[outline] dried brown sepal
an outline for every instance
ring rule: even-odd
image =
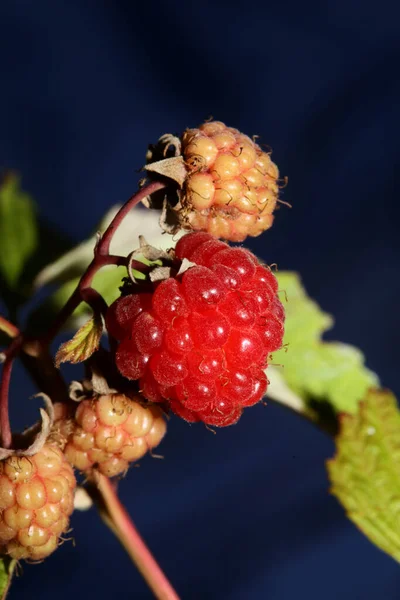
[[[0,448],[0,461],[11,456],[32,456],[41,450],[50,434],[54,421],[54,408],[50,398],[42,392],[33,396],[42,398],[46,408],[40,408],[41,422],[37,423],[20,434],[13,435],[13,448]]]
[[[96,367],[96,365],[92,366],[91,386],[94,393],[98,395],[116,394],[117,390],[109,386],[109,384],[107,380],[104,376]]]
[[[74,497],[74,510],[84,511],[88,510],[93,506],[93,502],[90,496],[84,487],[80,486],[77,486]]]
[[[158,267],[151,271],[149,275],[150,279],[152,282],[161,281],[170,278],[171,274],[171,268],[166,266],[162,266],[164,267]]]
[[[140,280],[135,275],[135,267],[137,262],[145,262],[147,271],[150,281],[157,281],[168,278],[170,275],[170,267],[174,258],[174,254],[173,250],[166,251],[152,246],[147,242],[143,236],[139,236],[139,248],[136,249],[129,255],[128,260],[127,269],[130,280],[135,284],[140,283]]]
[[[168,158],[152,163],[147,164],[144,168],[149,172],[165,177],[172,180],[177,183],[180,188],[182,187],[187,176],[187,172],[184,160],[182,156],[173,156],[175,157]]]
[[[179,156],[181,153],[181,142],[180,138],[172,134],[165,134],[161,136],[156,144],[151,144],[148,149],[146,155],[146,159],[147,163],[156,162],[168,157],[168,155]]]
[[[71,400],[78,403],[88,398],[91,398],[95,395],[117,394],[117,390],[110,386],[106,378],[101,370],[101,365],[98,365],[96,361],[92,360],[88,366],[89,376],[81,381],[72,381],[69,387],[69,396]]]
[[[178,272],[177,275],[181,275],[187,271],[190,268],[197,265],[195,264],[197,263],[192,262],[186,258],[184,258],[182,262]]]
[[[82,381],[72,381],[69,386],[69,398],[74,402],[79,402],[87,398],[91,390],[91,385],[90,387],[85,384],[90,383],[87,379]]]

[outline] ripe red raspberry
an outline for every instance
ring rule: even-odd
[[[139,380],[139,386],[146,399],[155,402],[167,402],[172,411],[189,421],[202,421],[210,425],[223,426],[235,423],[239,418],[243,408],[257,403],[264,396],[267,386],[265,371],[268,355],[281,347],[283,334],[283,308],[277,296],[277,280],[269,268],[260,265],[254,255],[242,248],[233,248],[205,233],[192,233],[181,238],[176,247],[176,259],[181,260],[185,258],[197,264],[181,274],[153,284],[153,292],[149,293],[148,285],[142,292],[140,286],[135,286],[134,292],[120,297],[109,308],[106,321],[108,330],[119,342],[116,354],[116,364],[121,374],[130,380]]]
[[[205,231],[219,238],[238,242],[243,240],[248,236],[257,236],[272,226],[274,212],[278,196],[278,168],[272,161],[269,153],[263,152],[259,146],[247,136],[219,121],[205,123],[197,129],[187,129],[182,136],[182,152],[188,173],[180,200],[181,207],[177,213],[181,224],[184,228],[199,231]]]
[[[76,468],[81,471],[86,471],[94,467],[109,478],[126,471],[130,463],[142,458],[146,453],[160,443],[166,432],[166,424],[161,410],[156,406],[145,407],[121,394],[108,394],[91,399],[84,400],[79,403],[75,413],[74,418],[66,419],[56,422],[55,427],[64,439],[66,443],[64,453],[68,461]]]
[[[0,462],[0,552],[16,559],[25,559],[40,560],[51,554],[57,547],[61,534],[69,529],[69,516],[73,510],[74,493],[76,482],[72,469],[57,446],[46,443],[39,452],[33,456],[12,456]]]

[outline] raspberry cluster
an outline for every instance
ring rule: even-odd
[[[278,196],[278,168],[272,161],[269,153],[263,152],[257,144],[247,136],[221,122],[215,121],[203,124],[197,129],[187,129],[182,136],[182,152],[188,173],[181,199],[181,208],[178,213],[178,217],[183,227],[198,231],[205,231],[220,238],[237,242],[242,241],[248,236],[257,236],[271,227]]]
[[[138,402],[139,398],[132,400],[121,394],[106,394],[90,399],[84,400],[79,403],[74,416],[70,418],[63,417],[56,422],[55,427],[63,440],[65,458],[79,471],[87,471],[94,467],[106,476],[113,477],[126,471],[130,463],[142,458],[146,453],[160,443],[166,432],[166,424],[161,410],[155,406],[147,407],[143,406]]]
[[[57,547],[61,534],[69,529],[69,516],[73,510],[73,500],[76,481],[71,467],[58,447],[50,444],[45,444],[39,452],[33,456],[12,456],[0,462],[0,552],[16,559],[27,559],[40,560],[51,554]]]
[[[254,255],[242,248],[233,248],[204,232],[186,234],[177,244],[174,254],[179,264],[184,258],[196,264],[184,272],[154,284],[152,289],[136,287],[133,293],[124,294],[110,306],[106,320],[108,331],[119,342],[116,353],[116,364],[123,377],[138,381],[143,396],[153,402],[166,402],[171,410],[190,422],[201,421],[209,425],[226,426],[237,422],[244,408],[256,404],[265,394],[268,382],[264,372],[269,354],[282,346],[284,314],[283,307],[277,296],[277,280],[269,268],[260,265]]]

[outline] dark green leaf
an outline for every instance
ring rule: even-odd
[[[0,185],[0,271],[5,284],[10,290],[15,290],[27,261],[36,248],[38,241],[38,231],[34,204],[29,195],[22,191],[18,177],[14,174],[10,174],[5,177]]]

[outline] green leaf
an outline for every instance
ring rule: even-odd
[[[73,245],[72,240],[39,215],[38,220],[38,235],[40,242],[36,247],[35,251],[31,254],[25,266],[20,279],[20,291],[25,298],[29,298],[35,290],[35,279],[45,266],[67,252]]]
[[[75,364],[82,362],[88,359],[99,347],[103,329],[102,320],[100,316],[94,315],[78,330],[72,339],[62,344],[56,354],[55,361],[56,366],[59,367],[61,362],[68,362]]]
[[[400,562],[400,413],[394,396],[391,392],[383,390],[370,390],[364,401],[360,403],[357,413],[353,415],[344,414],[340,416],[341,430],[336,439],[337,448],[335,457],[326,463],[332,487],[330,492],[337,497],[344,507],[348,516],[356,525],[374,544]]]
[[[36,247],[38,241],[37,234],[37,225],[34,204],[30,196],[21,190],[19,178],[14,173],[5,177],[0,186],[0,271],[8,286],[12,288],[16,285],[22,272],[27,260]]]
[[[33,294],[33,281],[37,275],[49,261],[53,261],[71,247],[71,242],[61,233],[43,219],[37,216],[35,205],[31,197],[21,190],[19,177],[13,173],[9,173],[0,184],[0,295],[7,306],[11,315],[15,318],[18,307],[22,304]]]
[[[290,272],[281,272],[277,274],[280,290],[286,294],[282,298],[286,313],[284,348],[273,355],[273,363],[284,367],[278,367],[288,387],[309,406],[316,403],[327,403],[334,412],[355,412],[359,401],[363,398],[368,388],[378,385],[378,377],[365,367],[363,354],[355,347],[337,342],[326,342],[321,339],[322,334],[333,325],[333,318],[322,311],[316,303],[308,297],[302,286],[298,274]],[[268,394],[274,399],[273,385]],[[266,373],[272,373],[270,367]]]
[[[10,586],[14,570],[17,562],[16,560],[6,557],[4,558],[0,558],[0,600],[5,600],[8,591]]]

